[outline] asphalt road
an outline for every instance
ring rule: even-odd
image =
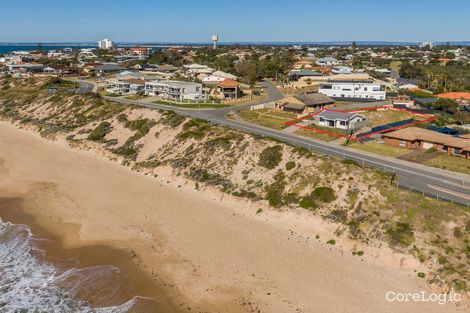
[[[87,94],[93,92],[94,86],[94,85],[95,84],[84,81],[77,81],[79,85],[79,88],[74,92],[77,94]]]
[[[393,184],[432,197],[470,207],[470,175],[458,174],[409,162],[356,151],[337,144],[313,140],[296,136],[260,126],[226,119],[225,115],[231,111],[243,109],[254,104],[213,110],[197,110],[181,108],[157,104],[151,104],[138,101],[122,99],[111,97],[104,97],[108,100],[123,104],[140,106],[155,109],[170,110],[182,115],[206,120],[214,124],[228,127],[250,133],[278,139],[299,147],[303,147],[319,153],[343,159],[347,159],[355,161],[361,165],[376,168],[388,172],[397,174]],[[275,101],[284,97],[271,82],[263,82],[269,98],[259,103]]]

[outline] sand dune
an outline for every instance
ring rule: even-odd
[[[132,256],[131,261],[167,293],[177,306],[197,312],[440,312],[459,312],[453,304],[386,302],[385,295],[388,291],[409,292],[427,290],[424,280],[419,279],[412,270],[417,264],[385,249],[366,254],[383,254],[382,259],[352,256],[346,242],[333,246],[324,244],[329,235],[332,239],[331,229],[314,217],[295,213],[264,212],[256,216],[257,207],[248,202],[236,200],[215,192],[198,192],[191,183],[162,172],[159,178],[147,177],[107,160],[96,157],[90,152],[71,150],[64,143],[50,142],[1,121],[0,126],[0,197],[22,197],[25,212],[34,216],[38,224],[61,237],[65,248],[74,249],[88,245],[103,244],[126,251]],[[400,259],[406,265],[402,268],[398,267]],[[321,240],[314,239],[319,233]]]

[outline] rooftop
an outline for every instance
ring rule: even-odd
[[[385,137],[392,138],[401,140],[412,141],[420,140],[454,147],[470,151],[470,140],[468,139],[455,137],[426,129],[415,127],[411,127],[407,128],[401,129],[388,133],[382,135]]]

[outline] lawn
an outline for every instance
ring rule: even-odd
[[[170,106],[182,108],[199,109],[212,109],[225,108],[230,106],[229,104],[211,103],[202,102],[200,103],[179,103],[167,101],[163,101],[160,100],[156,101],[151,102],[155,104],[160,104]]]
[[[242,110],[238,112],[239,116],[245,121],[251,123],[279,130],[288,127],[285,123],[290,120],[297,118],[296,114],[266,109],[250,111],[252,110]]]
[[[426,165],[435,167],[451,171],[460,172],[466,174],[470,174],[470,160],[456,156],[446,155],[448,154],[442,154],[430,160],[429,160],[424,163]]]
[[[379,143],[370,143],[362,144],[355,142],[348,144],[348,147],[355,149],[378,154],[386,156],[395,158],[412,152],[413,150],[408,149],[400,147],[397,147]]]
[[[369,127],[374,127],[404,120],[413,118],[416,120],[422,119],[422,117],[408,112],[396,110],[386,110],[384,111],[369,111],[361,113],[360,114],[367,118],[369,123],[368,124]]]

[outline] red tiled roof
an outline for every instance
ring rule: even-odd
[[[447,92],[449,93],[445,93],[439,94],[437,96],[438,98],[447,99],[459,100],[461,99],[470,100],[470,93],[466,92]]]
[[[219,86],[223,88],[235,88],[239,87],[239,83],[236,81],[228,79],[226,79],[221,82],[220,82]]]

